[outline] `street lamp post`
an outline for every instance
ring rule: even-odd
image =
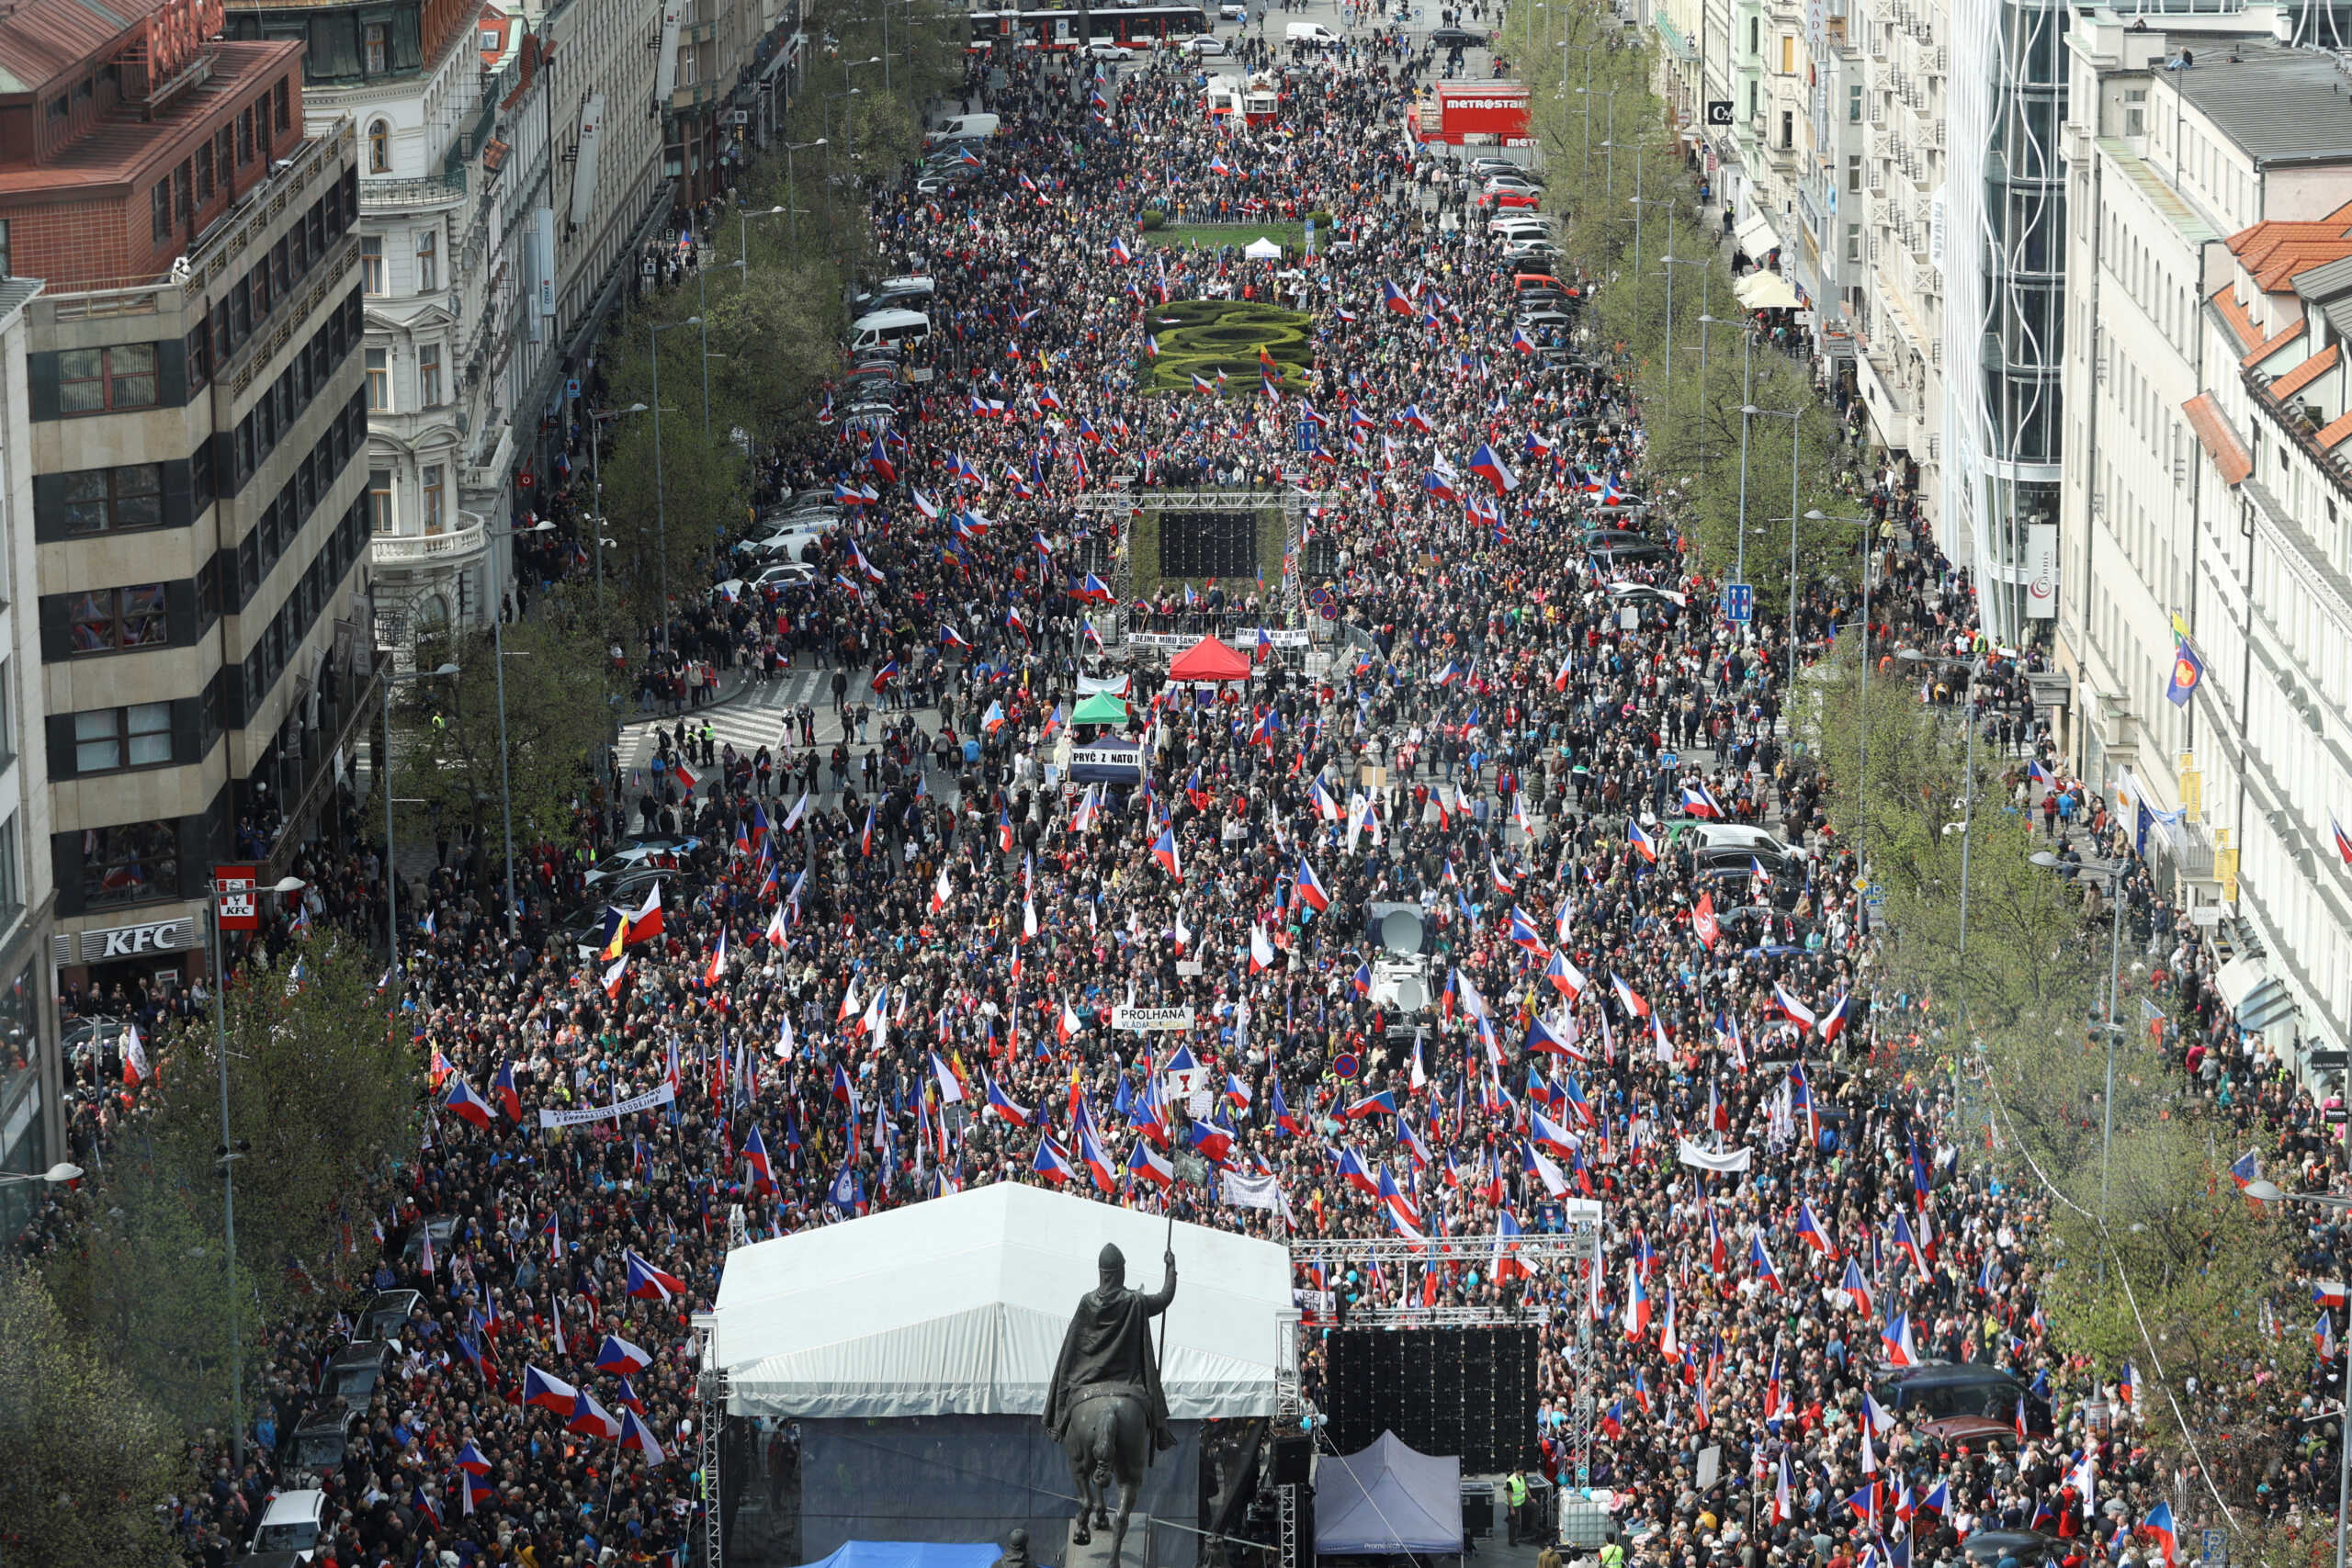
[[[1788,626],[1789,649],[1786,681],[1788,692],[1792,694],[1796,678],[1798,587],[1797,570],[1799,470],[1799,439],[1803,411],[1772,411],[1744,404],[1742,412],[1745,418],[1766,417],[1788,419],[1792,434],[1792,450]]]
[[[1867,856],[1867,740],[1870,718],[1868,685],[1871,664],[1871,568],[1870,540],[1872,520],[1867,517],[1830,516],[1815,508],[1804,514],[1808,521],[1852,524],[1864,529],[1861,571],[1862,599],[1862,629],[1860,638],[1860,719],[1858,735],[1858,761],[1855,787],[1858,819],[1857,840],[1863,845],[1862,853]],[[1863,929],[1868,930],[1867,900],[1863,904]]]
[[[663,332],[700,326],[703,319],[698,315],[677,323],[650,325],[651,371],[657,502],[657,535],[659,559],[660,623],[664,651],[670,648],[670,606],[667,587],[666,518],[659,384],[659,337]]]
[[[2347,1568],[2346,1515],[2352,1508],[2352,1389],[2347,1389],[2340,1375],[2338,1426],[2339,1462],[2338,1505],[2335,1518],[2335,1561],[2337,1568]],[[2337,1211],[2352,1210],[2352,1200],[2332,1194],[2287,1193],[2267,1179],[2256,1179],[2244,1189],[2247,1198],[2261,1201],[2282,1201]]]
[[[494,597],[492,620],[495,676],[499,725],[504,867],[509,934],[519,937],[519,908],[515,890],[512,841],[511,780],[508,757],[506,704],[503,682],[503,615]],[[554,530],[555,524],[544,518],[528,527],[493,532],[485,536],[491,542]],[[493,550],[492,559],[495,567],[496,554]]]
[[[2100,1028],[2106,1038],[2105,1089],[2102,1143],[2100,1216],[2104,1222],[2109,1198],[2115,1054],[2121,1029],[2120,1015],[2120,942],[2122,919],[2122,887],[2125,866],[2120,863],[2085,861],[2075,863],[2075,874],[2103,878],[2109,897],[2110,932],[2110,962],[2109,975],[2107,1017]],[[2028,857],[2030,863],[2054,871],[2067,864],[2052,852],[2044,850]]]
[[[223,1227],[228,1275],[227,1312],[231,1344],[232,1450],[233,1468],[243,1472],[242,1337],[237,1311],[237,1260],[233,1202],[233,1162],[239,1156],[232,1138],[228,1067],[229,1054],[226,1023],[226,976],[220,926],[220,883],[207,881],[208,922],[211,965],[220,1123],[220,1161],[223,1183]],[[289,874],[267,891],[279,894],[300,891],[308,884]]]
[[[605,521],[602,502],[600,449],[601,438],[596,428],[599,423],[613,421],[628,414],[646,411],[647,405],[639,402],[624,409],[603,411],[590,410],[591,428],[592,484],[594,490],[593,524],[595,533],[594,574],[601,636],[604,606],[604,577],[602,557],[605,540],[604,531]]]
[[[388,951],[393,998],[397,1003],[401,979],[397,930],[396,855],[392,791],[393,764],[392,760],[391,695],[394,683],[454,675],[459,671],[456,663],[446,663],[431,671],[387,671],[384,685],[384,750],[379,785],[383,793],[387,838],[385,865],[388,926]]]
[[[813,148],[829,148],[829,138],[819,138],[812,141],[798,143],[786,142],[784,146],[787,160],[787,204],[789,237],[796,257],[797,254],[797,219],[801,210],[797,208],[797,177],[794,171],[793,155],[795,152]]]
[[[67,1162],[60,1162],[40,1172],[13,1172],[0,1171],[0,1186],[37,1182],[61,1184],[78,1179],[85,1174],[83,1168]]]
[[[1974,755],[1977,725],[1974,713],[1974,693],[1984,665],[1982,659],[1964,660],[1925,655],[1905,649],[1901,655],[1908,663],[1966,668],[1968,674],[1963,715],[1966,732],[1962,829],[1962,844],[1955,986],[1955,1048],[1953,1056],[1954,1100],[1957,1113],[1960,1053],[1965,1049],[1966,944],[1968,934],[1973,810],[1975,798]]]

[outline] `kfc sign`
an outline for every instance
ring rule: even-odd
[[[83,964],[104,963],[188,949],[198,944],[198,921],[191,917],[181,918],[79,933],[79,958]]]

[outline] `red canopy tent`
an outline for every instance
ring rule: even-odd
[[[1252,666],[1245,656],[1226,645],[1214,636],[1208,636],[1172,660],[1168,673],[1172,681],[1216,682],[1241,680],[1249,677]]]

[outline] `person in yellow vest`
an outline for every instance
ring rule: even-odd
[[[1515,1469],[1506,1482],[1507,1504],[1507,1527],[1509,1544],[1513,1547],[1520,1545],[1525,1506],[1529,1494],[1527,1482],[1522,1471]]]

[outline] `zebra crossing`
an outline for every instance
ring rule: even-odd
[[[652,716],[624,727],[619,742],[619,760],[624,775],[638,784],[655,750],[655,730],[666,728],[674,735],[682,724],[698,731],[707,722],[720,749],[730,745],[738,754],[752,754],[764,746],[779,758],[786,749],[799,751],[797,720],[787,728],[788,713],[806,701],[816,710],[815,732],[820,746],[828,749],[841,738],[842,726],[832,710],[831,691],[821,672],[814,669],[795,672],[782,680],[749,688],[723,705],[691,710],[680,716]]]

